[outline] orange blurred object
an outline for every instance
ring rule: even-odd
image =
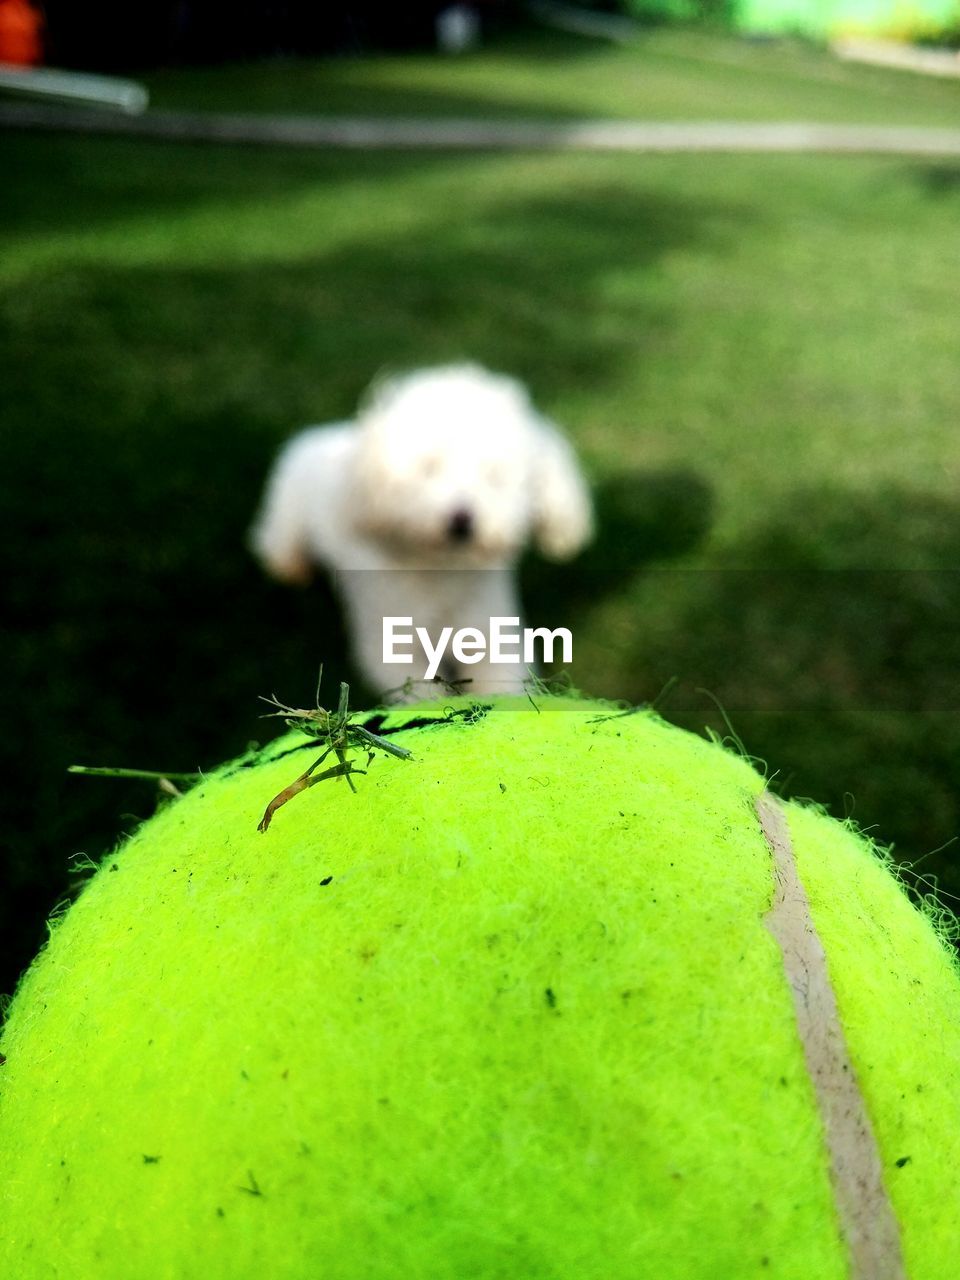
[[[0,0],[0,62],[27,66],[40,64],[43,59],[43,19],[41,13],[27,0]]]

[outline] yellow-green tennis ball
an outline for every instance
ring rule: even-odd
[[[387,722],[416,760],[375,759],[353,796],[342,780],[327,780],[279,809],[267,834],[256,831],[265,804],[314,758],[288,737],[255,766],[227,768],[160,812],[99,869],[21,985],[4,1032],[0,1120],[0,1274],[18,1280],[574,1280],[790,1277],[800,1280],[948,1280],[960,1255],[960,983],[946,946],[866,842],[839,824],[802,807],[778,808],[746,762],[645,713],[602,719],[609,709],[583,700],[499,701],[480,719],[446,718],[440,704],[393,712]]]

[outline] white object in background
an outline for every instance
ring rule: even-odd
[[[0,63],[0,90],[10,90],[36,96],[113,108],[129,114],[141,114],[146,108],[150,99],[146,88],[137,82],[119,78],[46,68],[27,68],[14,64]]]
[[[437,15],[435,22],[437,45],[443,53],[458,54],[476,48],[480,42],[481,27],[478,12],[469,4],[454,4],[440,11]]]

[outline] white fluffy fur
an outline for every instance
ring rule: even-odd
[[[272,576],[289,583],[307,583],[316,564],[332,571],[346,609],[355,659],[371,686],[383,693],[422,673],[423,661],[418,655],[412,667],[382,663],[382,617],[410,616],[435,639],[443,626],[488,628],[491,616],[521,616],[513,569],[520,552],[531,540],[548,558],[567,559],[592,536],[591,500],[571,448],[552,424],[537,413],[520,383],[470,364],[422,370],[374,384],[355,421],[308,428],[288,442],[273,468],[252,537],[253,549]],[[446,680],[470,680],[469,690],[486,693],[518,688],[524,668],[480,662],[466,667],[447,662],[441,672]]]

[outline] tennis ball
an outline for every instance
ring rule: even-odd
[[[815,811],[775,803],[748,762],[643,712],[615,717],[605,705],[573,699],[497,700],[470,714],[464,701],[395,710],[380,723],[415,759],[375,758],[354,796],[342,780],[328,780],[278,809],[267,834],[256,829],[266,803],[318,754],[291,735],[254,761],[228,766],[156,815],[99,868],[19,987],[4,1033],[0,1125],[0,1273],[22,1280],[245,1280],[577,1280],[777,1277],[945,1280],[960,1256],[960,983],[946,946],[864,839]]]

